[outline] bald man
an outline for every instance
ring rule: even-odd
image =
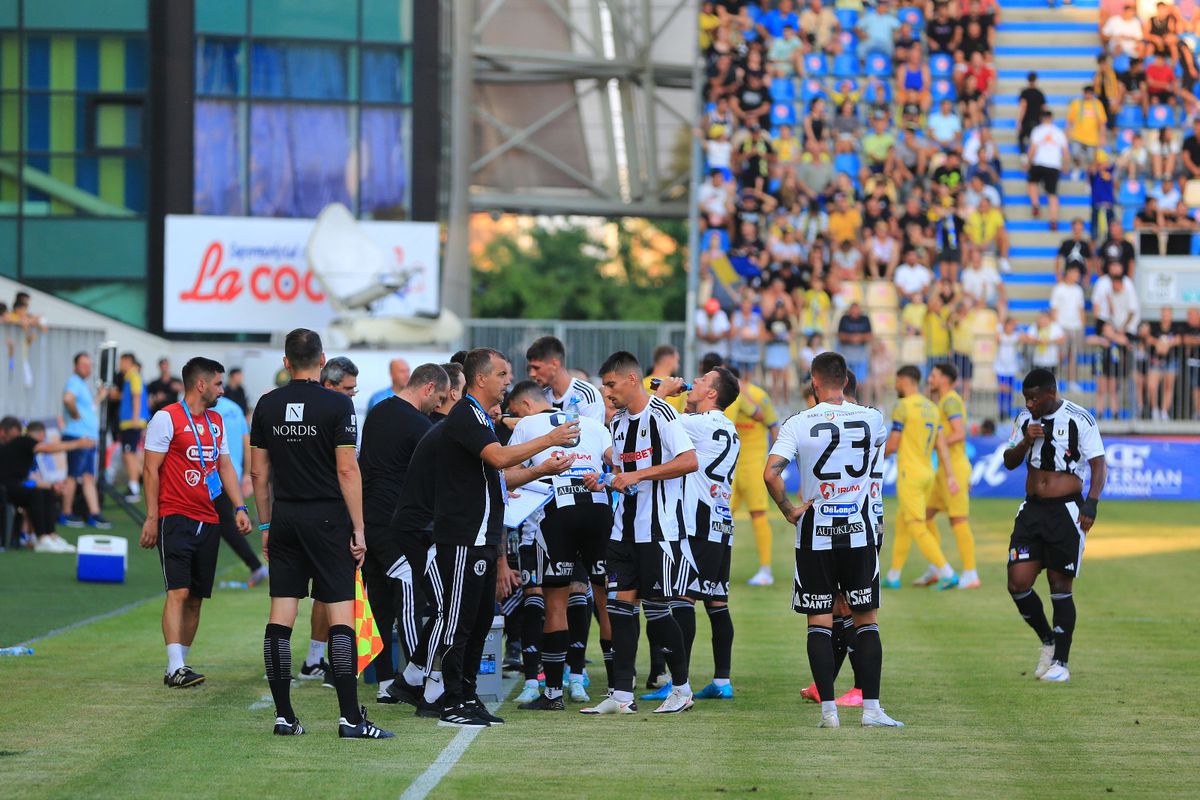
[[[368,412],[379,403],[394,395],[398,395],[404,390],[408,383],[410,375],[410,366],[403,358],[394,358],[389,363],[390,386],[375,392],[368,400]]]

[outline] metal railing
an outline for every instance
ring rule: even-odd
[[[15,324],[0,324],[0,344],[4,358],[0,368],[0,416],[11,415],[24,420],[55,418],[61,413],[62,395],[66,381],[73,370],[73,356],[79,352],[86,352],[94,357],[104,336],[101,330],[50,327],[48,331],[37,330],[30,332]]]

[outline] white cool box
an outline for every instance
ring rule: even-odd
[[[79,537],[77,544],[77,581],[94,582],[124,583],[126,574],[128,544],[126,538],[101,535],[84,535]]]

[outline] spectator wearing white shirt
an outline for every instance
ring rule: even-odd
[[[933,275],[930,269],[924,264],[919,262],[917,250],[910,248],[904,255],[904,259],[896,269],[893,280],[900,295],[901,308],[911,302],[922,302],[925,292],[933,281]]]
[[[967,211],[972,212],[977,209],[982,198],[986,198],[994,208],[1000,208],[1002,204],[1001,196],[995,186],[985,183],[982,175],[976,172],[969,180],[964,193],[964,204]]]
[[[1182,195],[1176,182],[1172,179],[1168,178],[1164,178],[1156,185],[1149,188],[1147,192],[1147,197],[1151,197],[1156,199],[1160,209],[1174,209],[1182,199]]]
[[[1093,288],[1093,312],[1098,320],[1111,323],[1116,330],[1127,335],[1136,335],[1138,323],[1140,322],[1140,306],[1132,281],[1124,275],[1124,267],[1116,261],[1107,264],[1107,274],[1098,279]]]
[[[963,293],[988,308],[1005,310],[1007,301],[1006,293],[1001,276],[989,260],[986,264],[982,259],[974,259],[962,272],[960,278]]]
[[[1017,327],[1017,320],[1003,315],[997,327],[997,349],[993,365],[998,383],[998,413],[1002,419],[1011,419],[1013,415],[1013,399],[1016,383],[1016,376],[1022,372],[1020,355],[1018,347],[1024,334]]]
[[[728,360],[730,353],[729,339],[731,328],[731,324],[728,316],[716,298],[709,298],[702,308],[697,309],[695,315],[695,324],[697,340],[702,343],[702,349],[706,352],[714,352]]]
[[[1053,317],[1065,333],[1065,342],[1064,353],[1066,360],[1067,379],[1072,384],[1077,384],[1077,362],[1084,342],[1085,324],[1085,301],[1083,289],[1080,284],[1081,274],[1079,269],[1073,267],[1065,270],[1062,276],[1052,291],[1050,299],[1050,306]],[[1078,391],[1078,386],[1072,386],[1072,391]]]
[[[698,206],[708,229],[721,228],[726,228],[730,221],[734,208],[733,195],[733,184],[726,182],[725,174],[719,169],[711,169],[710,174],[710,180],[700,186],[697,192],[697,198]]]
[[[1070,160],[1068,141],[1064,133],[1053,122],[1053,113],[1047,108],[1042,114],[1042,123],[1033,130],[1030,137],[1028,183],[1028,191],[1033,218],[1040,217],[1039,186],[1045,190],[1048,199],[1050,230],[1056,230],[1059,210],[1058,183],[1064,164]]]
[[[1144,38],[1144,29],[1142,24],[1135,15],[1135,6],[1131,3],[1124,6],[1120,14],[1109,17],[1102,27],[1100,33],[1102,42],[1107,45],[1110,53],[1114,55],[1123,54],[1131,58],[1139,58],[1142,54],[1142,45]]]
[[[1060,325],[1054,321],[1049,311],[1041,311],[1036,323],[1028,328],[1023,338],[1023,342],[1033,346],[1031,361],[1033,367],[1041,367],[1057,372],[1060,366],[1060,349],[1065,339],[1065,333]]]

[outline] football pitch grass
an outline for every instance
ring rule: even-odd
[[[791,536],[774,514],[776,586],[762,590],[744,585],[756,566],[749,520],[739,520],[731,602],[736,628],[733,701],[700,701],[685,715],[657,719],[648,700],[636,717],[589,719],[575,713],[517,712],[510,698],[499,708],[508,725],[479,732],[430,794],[434,797],[892,797],[1200,797],[1200,749],[1195,700],[1200,609],[1186,588],[1200,569],[1200,506],[1182,503],[1103,503],[1075,592],[1079,611],[1069,685],[1045,685],[1031,677],[1039,648],[1004,590],[1004,563],[1015,500],[973,503],[983,589],[943,593],[911,588],[885,594],[880,620],[885,656],[883,706],[908,726],[902,730],[861,729],[858,709],[844,709],[842,730],[817,730],[818,710],[797,695],[809,683],[804,620],[790,610]],[[306,682],[293,690],[294,704],[309,733],[297,739],[271,736],[273,715],[260,656],[267,606],[266,589],[218,590],[206,605],[191,661],[209,680],[196,690],[168,690],[162,686],[161,574],[153,552],[131,552],[128,582],[119,586],[77,584],[72,556],[0,553],[0,646],[61,630],[33,643],[34,657],[0,658],[0,792],[4,797],[400,797],[441,755],[458,732],[415,717],[407,706],[376,706],[373,686],[359,691],[374,721],[398,734],[391,741],[338,741],[334,692]],[[708,628],[701,612],[692,670],[697,690],[712,677]],[[247,572],[226,549],[217,579],[243,580]],[[304,619],[293,636],[294,664],[302,663],[309,633]],[[593,628],[593,698],[603,691],[604,678]],[[128,522],[114,531],[136,545],[136,532]],[[905,583],[921,571],[914,548]],[[956,564],[953,541],[943,520],[944,544]],[[848,664],[837,690],[850,688]],[[644,639],[638,669],[646,674]]]

